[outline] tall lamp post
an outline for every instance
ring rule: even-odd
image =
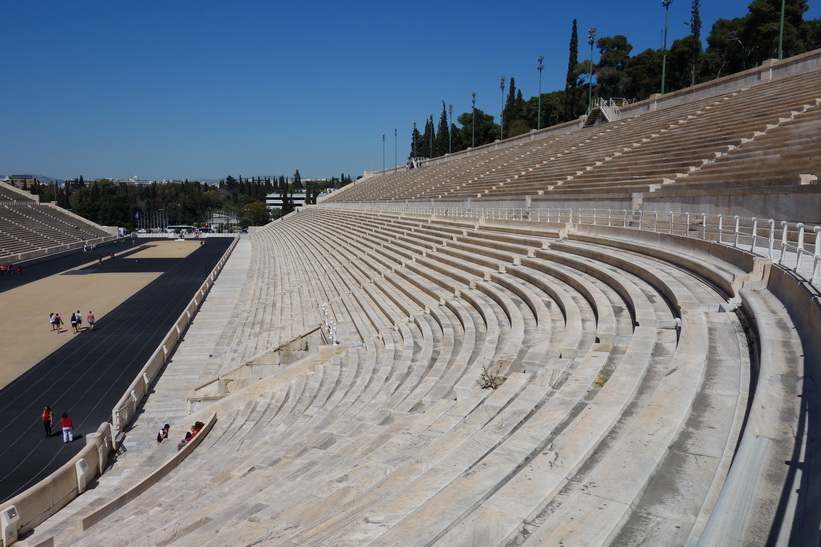
[[[449,106],[448,104],[449,123],[448,127],[449,145],[449,149],[448,153],[451,154],[452,152],[452,133],[451,129],[452,125],[452,120],[453,106],[451,103]]]
[[[472,97],[471,101],[472,105],[472,142],[471,147],[475,149],[475,110],[476,96],[476,92],[472,92]]]
[[[666,69],[667,43],[668,19],[669,10],[669,6],[672,2],[672,0],[662,0],[662,5],[665,9],[665,23],[664,27],[663,48],[663,61],[662,68],[661,91],[662,96],[665,92]]]
[[[500,78],[500,85],[502,101],[502,106],[500,118],[500,140],[503,140],[503,135],[504,113],[504,90],[505,78],[504,76]]]
[[[778,55],[778,59],[781,60],[783,59],[783,39],[785,19],[785,0],[781,0],[780,25],[779,36]]]
[[[384,175],[386,170],[385,159],[385,134],[382,134],[382,174]]]
[[[539,72],[539,86],[538,105],[537,126],[537,130],[540,129],[541,115],[541,100],[542,92],[541,94],[542,80],[542,71],[544,67],[543,62],[544,56],[539,56],[537,60],[539,64],[538,64],[537,68]]]
[[[588,108],[588,114],[592,109],[592,85],[593,63],[593,46],[595,39],[596,27],[591,27],[588,32],[588,43],[590,46],[590,52],[589,75],[589,85]]]
[[[394,129],[395,145],[395,174],[398,170],[398,151],[397,138],[398,132],[396,128]]]

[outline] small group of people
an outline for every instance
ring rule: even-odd
[[[200,430],[204,427],[204,423],[200,421],[196,421],[194,425],[192,426],[190,431],[186,432],[185,437],[177,444],[177,449],[180,450],[198,434]]]
[[[73,429],[73,421],[66,411],[64,412],[60,418],[60,422],[64,444],[65,443],[73,442],[74,438]],[[45,438],[52,436],[53,420],[53,412],[49,405],[45,406],[41,417],[45,432]]]
[[[18,264],[17,267],[10,263],[7,263],[0,265],[0,276],[7,275],[12,275],[16,272],[18,274],[22,274],[22,266]]]
[[[78,310],[70,316],[70,323],[75,334],[81,332],[82,323],[83,319],[80,310]],[[50,313],[49,317],[49,321],[52,331],[61,332],[61,326],[63,325],[63,321],[59,314],[60,313]],[[94,330],[95,322],[95,317],[91,310],[89,311],[86,317],[88,324],[88,330]]]

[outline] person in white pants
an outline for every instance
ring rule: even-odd
[[[61,423],[63,438],[64,443],[73,442],[73,423],[71,418],[64,412],[61,419]]]

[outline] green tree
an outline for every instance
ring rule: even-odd
[[[754,67],[766,60],[778,57],[778,51],[781,5],[781,0],[754,0],[749,6],[749,12],[744,21],[743,37],[750,47],[750,61]],[[783,42],[784,57],[798,54],[806,50],[803,19],[803,15],[808,9],[807,0],[787,0],[785,4],[785,16]]]
[[[667,56],[667,72],[665,85],[667,91],[672,91],[685,88],[693,84],[693,67],[695,66],[693,62],[692,52],[696,48],[700,49],[695,40],[695,36],[689,35],[674,41],[669,50]]]
[[[441,157],[448,153],[449,137],[449,129],[447,115],[446,105],[444,100],[442,100],[442,110],[436,134],[434,138],[434,157]]]
[[[267,224],[270,220],[270,215],[267,206],[264,202],[256,201],[248,204],[243,207],[240,222],[243,226],[261,226]]]
[[[566,76],[565,91],[564,120],[574,119],[578,114],[578,88],[577,88],[579,73],[577,72],[579,63],[578,56],[578,37],[577,20],[573,19],[572,25],[571,36],[569,46],[568,66]]]
[[[632,49],[625,36],[621,35],[610,37],[604,37],[597,40],[596,44],[600,53],[600,59],[595,76],[599,96],[608,98],[625,97],[629,90],[629,82],[625,71],[629,58],[629,54]]]
[[[423,140],[423,138],[415,124],[414,123],[410,144],[409,158],[419,157],[422,153],[421,152],[421,147]]]
[[[691,9],[691,15],[689,23],[690,29],[690,35],[692,38],[690,46],[690,87],[696,84],[696,75],[698,71],[698,63],[702,53],[701,40],[701,33],[702,21],[700,15],[700,0],[692,0]]]
[[[525,133],[529,131],[531,127],[525,118],[524,109],[524,101],[521,90],[516,90],[515,77],[510,77],[508,93],[503,112],[504,114],[504,135],[510,137]]]
[[[707,38],[707,49],[703,59],[702,66],[706,73],[705,78],[709,80],[744,70],[750,67],[750,44],[745,41],[744,30],[744,21],[740,18],[730,20],[726,19],[719,19],[714,23],[710,33]]]
[[[625,69],[629,83],[629,88],[626,94],[626,98],[635,99],[644,99],[657,92],[660,88],[661,75],[659,68],[662,62],[660,50],[648,49],[628,59]]]
[[[429,158],[433,157],[433,142],[435,138],[435,128],[432,114],[426,121],[424,133],[416,144],[417,153],[422,157]]]
[[[495,123],[493,116],[486,114],[480,109],[476,107],[475,112],[475,143],[477,147],[486,144],[494,142],[499,136],[499,125]],[[464,113],[456,119],[462,126],[462,141],[470,146],[471,142],[473,122],[472,117],[472,113]]]

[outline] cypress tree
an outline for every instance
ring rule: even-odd
[[[504,110],[504,117],[503,121],[505,129],[504,134],[511,136],[509,129],[514,122],[518,119],[517,112],[516,113],[517,108],[515,78],[510,76],[509,88]]]
[[[572,24],[571,39],[570,37],[568,67],[566,76],[565,99],[565,118],[568,120],[575,118],[575,110],[577,90],[576,88],[577,84],[578,48],[578,36],[577,21],[575,18]]]
[[[697,63],[701,53],[701,45],[700,36],[702,23],[700,15],[700,0],[693,0],[691,7],[690,29],[693,39],[691,53],[691,86],[695,85],[696,74],[697,70]]]
[[[434,141],[434,157],[438,157],[443,156],[448,153],[448,145],[449,129],[447,117],[447,113],[445,101],[442,99],[442,105],[443,107],[438,126],[438,129]]]

